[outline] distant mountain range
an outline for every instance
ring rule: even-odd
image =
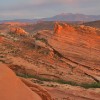
[[[47,18],[35,19],[23,19],[9,20],[2,20],[0,21],[1,23],[6,22],[30,22],[34,23],[32,22],[43,21],[93,21],[100,20],[100,15],[91,15],[77,14],[67,13],[63,13],[52,17]]]
[[[50,18],[45,18],[42,20],[49,21],[58,21],[56,20],[61,21],[91,21],[100,20],[100,15],[91,15],[77,14],[67,13],[63,13],[58,15],[57,15]]]

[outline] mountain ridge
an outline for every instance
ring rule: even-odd
[[[81,14],[75,13],[77,14],[69,13],[60,13],[62,14],[53,15],[55,16],[45,18],[41,18],[37,19],[38,18],[28,19],[20,19],[6,20],[0,20],[0,23],[9,22],[28,22],[26,23],[32,22],[45,21],[93,21],[100,20],[100,15],[89,15]]]

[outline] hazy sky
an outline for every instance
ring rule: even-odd
[[[100,15],[100,0],[0,0],[0,19],[20,19],[18,18],[22,19],[22,18],[26,19],[31,18],[31,19],[36,18],[40,18],[53,16],[57,14],[64,13],[80,13],[85,14]]]

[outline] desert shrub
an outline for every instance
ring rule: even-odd
[[[36,40],[38,40],[42,42],[47,44],[47,40],[43,38],[36,38]]]
[[[33,78],[43,81],[52,81],[49,79],[45,78],[35,75],[23,74],[18,74],[17,72],[17,76],[23,77],[26,78]]]
[[[82,87],[87,88],[100,88],[100,82],[98,83],[94,82],[96,83],[85,84],[81,84]]]
[[[79,86],[87,89],[88,88],[100,88],[100,82],[98,83],[94,82],[96,83],[92,83],[88,84],[87,83],[83,84],[79,84],[75,82],[71,81],[66,81],[61,79],[55,80],[53,78],[53,80],[45,78],[39,76],[26,74],[17,74],[18,76],[26,78],[33,78],[37,79],[41,81],[54,82],[61,84],[68,84],[74,86]]]
[[[33,80],[34,83],[43,84],[43,81],[37,80]]]
[[[59,80],[54,81],[61,84],[69,84],[75,86],[79,85],[78,84],[74,82],[71,81]]]

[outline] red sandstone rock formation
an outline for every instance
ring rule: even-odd
[[[10,33],[13,33],[19,35],[27,35],[28,33],[24,30],[21,28],[10,28]]]
[[[71,32],[75,32],[75,29],[70,25],[64,23],[63,22],[61,26],[57,21],[55,24],[54,31],[54,33],[59,34],[61,34],[62,31]],[[62,34],[63,34],[63,33],[62,32]]]
[[[54,50],[54,52],[58,54],[59,56],[60,57],[64,59],[63,61],[64,61],[69,65],[65,65],[67,66],[65,67],[70,66],[68,67],[73,69],[72,70],[73,75],[65,76],[68,77],[73,78],[73,80],[78,79],[85,82],[90,82],[91,80],[91,79],[97,82],[99,82],[100,80],[100,61],[100,57],[98,56],[100,53],[100,45],[99,47],[100,41],[99,30],[95,28],[84,26],[72,26],[67,24],[61,23],[56,23],[55,27],[54,28],[54,34],[47,33],[41,32],[37,34],[38,38],[40,37],[44,38],[48,41],[48,45]],[[66,69],[66,71],[68,71],[67,68]],[[88,80],[90,81],[85,81]],[[78,78],[75,78],[76,77]],[[78,83],[78,80],[77,81]]]
[[[69,86],[66,88],[67,84],[64,85],[60,84],[57,86],[58,83],[54,82],[54,83],[50,82],[46,82],[42,80],[42,85],[40,79],[36,78],[34,79],[35,74],[38,78],[48,79],[59,80],[76,82],[78,86],[79,82],[81,84],[86,83],[86,84],[95,82],[95,83],[100,81],[100,62],[99,64],[100,59],[99,54],[100,56],[100,45],[99,47],[100,39],[100,34],[99,36],[100,31],[98,29],[84,26],[73,26],[68,24],[60,23],[62,24],[56,23],[54,30],[54,32],[48,30],[40,31],[36,34],[35,34],[31,37],[28,36],[23,38],[17,37],[14,36],[16,35],[6,34],[4,36],[5,40],[4,42],[0,44],[0,60],[4,63],[9,64],[9,67],[13,69],[16,73],[23,75],[25,75],[29,78],[27,75],[33,75],[31,79],[22,79],[22,80],[21,84],[23,82],[27,88],[39,95],[43,100],[51,100],[51,98],[47,91],[39,86],[34,84],[33,82],[37,82],[38,85],[39,81],[41,85],[45,88],[44,84],[46,84],[46,86],[50,88],[50,91],[47,87],[47,89],[55,99],[61,100],[65,97],[66,99],[73,100],[73,99],[78,100],[91,100],[89,99],[99,100],[100,96],[100,89],[87,89],[89,90],[79,87],[73,86]],[[16,38],[17,38],[16,41],[12,41]],[[32,82],[28,81],[26,80],[31,80]]]

